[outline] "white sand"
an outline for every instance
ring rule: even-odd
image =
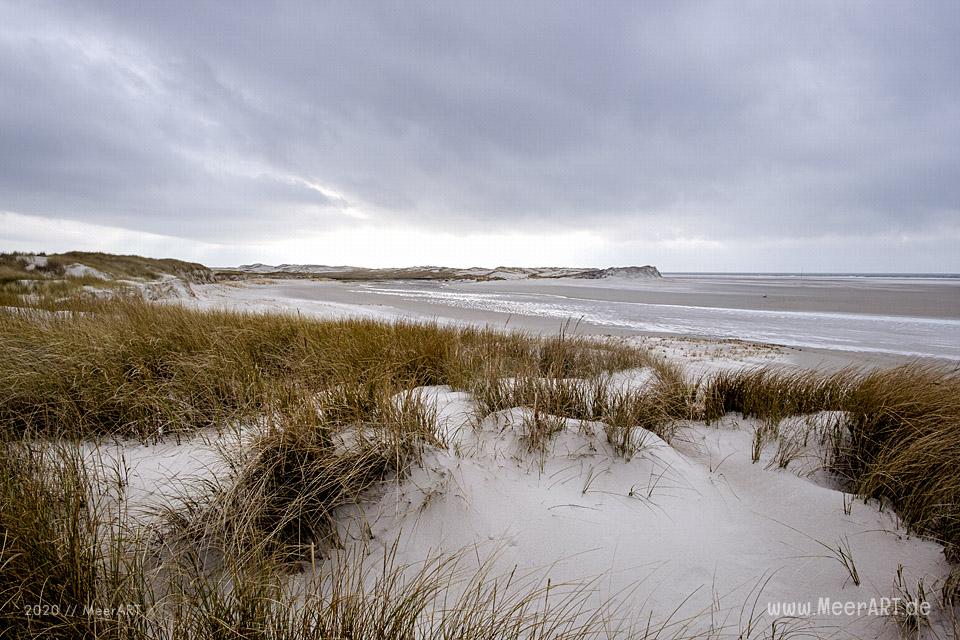
[[[672,446],[640,428],[635,431],[639,451],[629,460],[617,456],[606,441],[601,424],[568,420],[543,457],[528,451],[521,437],[527,410],[515,409],[493,414],[477,425],[472,397],[445,387],[419,389],[439,410],[438,432],[449,446],[429,450],[409,476],[370,494],[364,504],[340,510],[341,558],[367,557],[374,566],[396,545],[395,564],[415,567],[429,558],[459,553],[491,568],[491,575],[516,574],[550,582],[592,584],[594,603],[613,600],[623,620],[669,625],[662,637],[720,630],[718,637],[737,637],[751,616],[767,629],[777,616],[767,614],[767,603],[791,602],[812,603],[813,614],[790,622],[791,628],[816,630],[818,637],[898,638],[893,621],[879,616],[816,615],[819,599],[859,603],[897,595],[893,585],[900,563],[912,587],[922,578],[933,593],[949,571],[940,545],[908,535],[891,511],[848,498],[821,469],[814,437],[802,456],[783,471],[774,464],[777,444],[767,445],[758,464],[750,461],[754,423],[729,416],[718,425],[687,423]],[[133,501],[149,504],[174,497],[186,481],[221,473],[214,442],[193,439],[180,445],[131,446],[122,451]],[[830,548],[849,543],[861,582],[858,587]],[[782,429],[800,432],[832,418],[828,415],[793,420]],[[642,388],[649,376],[642,371],[622,375],[616,383]],[[932,615],[936,626],[941,613],[935,608]],[[292,580],[309,581],[309,572]]]
[[[776,618],[799,637],[838,638],[899,638],[894,622],[866,608],[898,595],[894,582],[900,565],[911,589],[922,579],[929,593],[936,594],[949,571],[941,545],[907,534],[891,510],[844,495],[821,465],[816,436],[808,439],[786,470],[776,467],[777,443],[766,445],[757,464],[750,459],[755,422],[728,415],[720,424],[686,423],[670,446],[639,428],[635,434],[640,450],[629,460],[617,456],[606,441],[601,424],[568,420],[543,457],[527,451],[520,435],[527,410],[515,409],[488,416],[477,425],[472,397],[442,386],[419,390],[439,408],[438,434],[448,446],[429,450],[409,476],[369,495],[366,502],[338,513],[344,547],[335,557],[365,557],[375,566],[387,550],[396,549],[395,564],[415,566],[438,555],[457,554],[493,568],[492,573],[590,585],[594,602],[614,601],[627,623],[666,625],[662,638],[712,632],[708,637],[738,638],[750,621],[767,633]],[[217,472],[216,453],[209,443],[125,448],[132,495],[145,502],[171,497],[184,480]],[[795,350],[732,341],[638,337],[633,339],[687,364],[693,374],[763,364],[796,364]],[[265,288],[248,285],[208,285],[189,304],[263,311],[292,310],[321,317],[412,317],[407,310],[265,295]],[[797,437],[833,417],[826,415],[787,420],[780,429]],[[614,375],[614,385],[643,389],[650,372],[636,371]],[[788,618],[766,610],[781,603],[810,604],[811,614]],[[824,599],[863,608],[858,616],[817,611]],[[949,637],[936,598],[931,598],[933,626],[926,637]],[[858,587],[834,550],[848,545],[860,578]]]
[[[262,283],[235,282],[207,285],[193,285],[194,299],[185,301],[190,305],[203,309],[231,309],[248,312],[265,313],[287,313],[327,319],[341,319],[350,317],[371,318],[386,320],[400,318],[415,318],[414,314],[407,314],[398,309],[382,304],[353,304],[285,295],[272,289],[270,280]]]
[[[775,616],[765,616],[767,602],[812,602],[815,611],[819,598],[861,602],[894,595],[893,583],[899,563],[913,584],[922,577],[931,586],[949,572],[940,545],[908,536],[892,513],[854,500],[850,516],[844,514],[844,493],[809,478],[822,478],[814,459],[803,460],[804,475],[767,467],[777,448],[770,444],[759,463],[751,463],[752,423],[727,419],[720,428],[690,423],[672,448],[651,433],[642,433],[643,449],[629,461],[617,457],[605,440],[601,425],[570,420],[543,460],[525,451],[517,436],[526,411],[517,409],[490,416],[476,429],[461,429],[448,450],[430,451],[422,467],[353,515],[342,536],[367,549],[375,561],[399,539],[398,563],[415,564],[436,553],[475,547],[481,560],[492,554],[500,573],[536,574],[555,583],[586,582],[596,577],[597,601],[618,597],[637,620],[652,614],[657,621],[696,619],[688,631],[705,631],[713,626],[735,637],[741,631],[740,610],[757,598],[767,629]],[[826,631],[834,627],[862,637],[898,637],[890,621],[873,616],[811,616],[795,624]],[[445,432],[459,430],[473,406],[466,396],[435,388],[427,390],[439,404]],[[838,559],[827,548],[848,540],[862,584],[856,587]],[[368,525],[374,542],[365,540]]]
[[[111,280],[112,276],[92,267],[78,263],[74,263],[67,266],[64,270],[65,276],[78,278],[85,277],[89,277],[101,280]]]

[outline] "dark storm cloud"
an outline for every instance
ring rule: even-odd
[[[114,3],[5,6],[0,35],[0,210],[49,215],[198,238],[247,237],[352,224],[353,216],[466,230],[517,227],[660,229],[662,233],[716,238],[839,235],[901,231],[958,234],[960,194],[960,2],[914,3],[275,3]]]

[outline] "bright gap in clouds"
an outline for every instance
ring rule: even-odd
[[[598,235],[586,232],[539,234],[479,234],[459,235],[422,229],[363,226],[320,233],[299,233],[295,238],[258,242],[218,244],[68,220],[27,216],[12,212],[2,212],[0,216],[0,243],[17,250],[54,252],[72,250],[102,251],[188,259],[214,266],[232,266],[250,262],[320,264],[377,267],[414,266],[424,264],[423,256],[430,256],[432,263],[445,266],[533,266],[551,264],[561,255],[565,264],[592,264],[609,243]]]
[[[322,232],[277,234],[270,240],[258,242],[227,239],[222,244],[62,219],[0,212],[0,244],[8,250],[57,252],[72,250],[101,251],[187,259],[213,266],[235,266],[246,262],[343,265],[367,267],[398,267],[431,264],[450,267],[539,266],[573,266],[596,267],[654,264],[662,271],[754,271],[758,256],[771,272],[874,272],[944,273],[942,257],[950,253],[958,240],[954,234],[878,234],[858,237],[778,238],[743,241],[724,241],[681,235],[679,231],[650,233],[620,229],[558,233],[504,232],[457,234],[429,229],[370,224],[358,221],[356,226]],[[927,260],[916,261],[915,254],[927,255]]]

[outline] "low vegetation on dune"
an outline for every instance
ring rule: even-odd
[[[434,408],[417,388],[441,384],[473,394],[478,416],[524,406],[531,417],[522,436],[531,451],[541,451],[568,418],[601,422],[614,451],[628,458],[636,452],[635,430],[642,428],[671,442],[690,420],[715,421],[731,411],[761,420],[773,430],[783,418],[826,411],[838,412],[820,435],[829,453],[828,467],[855,493],[893,507],[913,530],[942,541],[954,563],[960,548],[960,479],[954,469],[960,454],[960,373],[919,364],[880,371],[801,372],[767,369],[731,371],[692,381],[678,365],[626,344],[568,335],[542,337],[477,328],[363,320],[323,321],[294,316],[194,310],[125,298],[88,303],[82,311],[0,310],[0,621],[13,637],[221,638],[579,638],[617,635],[612,611],[588,605],[589,587],[500,581],[475,568],[465,573],[450,557],[415,568],[394,566],[387,557],[372,581],[355,563],[325,563],[325,550],[337,547],[336,513],[386,480],[403,477],[430,447],[445,446]],[[186,437],[203,430],[237,432],[250,426],[253,438],[228,456],[226,470],[200,489],[160,508],[148,527],[124,511],[124,473],[98,478],[85,461],[84,446],[99,438],[130,438],[144,442]],[[75,614],[90,602],[100,607],[134,606],[150,614],[100,618]],[[294,593],[283,577],[309,566],[318,583]],[[48,609],[24,616],[24,607],[47,603]]]
[[[93,297],[90,290],[107,290],[115,295],[128,288],[124,283],[135,281],[152,282],[164,277],[174,277],[186,283],[213,282],[213,272],[203,265],[174,259],[157,259],[131,255],[117,255],[104,253],[71,251],[59,254],[0,253],[0,306],[44,308],[48,310],[81,308]]]
[[[9,312],[0,316],[0,429],[9,433],[69,434],[74,436],[117,435],[145,438],[188,432],[262,414],[265,409],[300,403],[332,389],[345,389],[346,405],[336,410],[364,409],[384,395],[423,385],[449,385],[467,390],[478,380],[523,374],[557,378],[594,375],[607,371],[642,366],[649,360],[645,352],[615,344],[598,343],[563,335],[544,339],[477,328],[447,328],[425,323],[385,323],[365,320],[319,321],[290,316],[248,314],[223,311],[202,312],[171,305],[162,307],[134,300],[105,302],[82,313]]]
[[[884,370],[845,370],[832,373],[759,369],[722,373],[708,380],[700,392],[704,402],[704,419],[714,420],[731,411],[777,424],[783,417],[837,410],[842,416],[833,422],[829,433],[823,434],[830,447],[828,467],[846,482],[851,492],[891,504],[909,527],[944,542],[949,560],[960,561],[960,474],[956,473],[956,461],[960,459],[960,369],[918,364],[912,364]]]
[[[161,259],[130,255],[122,255],[94,252],[72,251],[58,254],[36,254],[4,253],[0,254],[0,273],[4,279],[16,277],[20,279],[37,279],[68,276],[69,266],[80,265],[115,278],[130,278],[155,279],[163,275],[173,275],[189,281],[203,282],[211,280],[212,273],[205,265],[169,258]]]
[[[325,548],[335,544],[333,514],[338,507],[358,502],[365,490],[405,473],[426,446],[440,445],[432,408],[412,389],[425,384],[475,388],[481,376],[591,377],[647,362],[643,351],[566,336],[541,338],[470,328],[444,328],[428,324],[359,321],[326,322],[294,317],[199,311],[116,299],[80,312],[10,311],[0,313],[0,417],[4,450],[0,504],[2,508],[0,602],[8,628],[20,636],[192,638],[196,637],[363,638],[529,637],[580,638],[600,631],[604,618],[581,615],[589,590],[586,586],[504,584],[476,570],[464,574],[445,558],[416,570],[386,565],[371,587],[348,566],[327,569],[306,596],[281,588],[282,567],[320,560]],[[205,427],[228,430],[242,422],[257,424],[255,439],[230,459],[229,471],[198,494],[165,507],[150,530],[133,526],[123,508],[124,475],[94,479],[75,440],[118,436],[150,440],[187,435]],[[100,619],[76,613],[91,601],[104,608],[135,605],[142,611],[166,611],[162,620],[138,615]],[[25,616],[23,608],[45,602],[48,609]]]
[[[477,380],[469,387],[478,404],[479,417],[515,407],[531,408],[533,418],[530,436],[532,449],[538,449],[550,439],[551,425],[560,424],[548,417],[604,422],[609,440],[619,452],[628,457],[632,454],[632,433],[638,427],[651,432],[669,442],[676,431],[681,420],[694,417],[691,406],[684,401],[692,388],[681,381],[668,377],[672,367],[667,361],[647,354],[642,360],[657,372],[649,382],[634,388],[617,388],[606,374],[587,378],[565,378],[524,375],[512,378],[495,377]]]
[[[433,410],[417,395],[408,393],[396,398],[382,397],[367,409],[353,411],[348,421],[343,413],[332,413],[310,407],[304,412],[279,412],[248,449],[230,454],[230,472],[206,487],[201,495],[163,511],[166,526],[163,537],[175,546],[195,545],[236,566],[248,563],[251,558],[269,558],[278,563],[293,563],[314,558],[325,548],[336,544],[334,511],[341,506],[359,503],[364,492],[389,478],[402,477],[419,458],[425,444],[438,444]],[[350,396],[337,394],[338,402]]]
[[[228,556],[214,564],[189,550],[171,557],[120,507],[124,490],[122,476],[96,477],[79,447],[63,442],[3,443],[0,461],[0,638],[81,638],[175,640],[254,638],[320,640],[331,638],[417,639],[480,638],[577,640],[612,631],[608,610],[588,604],[591,585],[542,584],[516,576],[490,576],[489,567],[463,562],[460,554],[427,558],[417,567],[396,565],[389,551],[371,568],[358,557],[319,566],[304,589],[284,585],[282,567],[290,559],[270,554],[264,545],[249,548],[242,558]],[[328,507],[325,489],[309,485],[302,471],[322,471],[327,465],[294,468],[281,453],[257,474],[243,474],[238,491],[264,494],[246,484],[257,481],[271,496],[249,521],[265,516],[285,522],[274,508],[309,510],[315,502]],[[367,473],[368,458],[357,458],[350,474]],[[249,504],[229,504],[236,516],[249,509]],[[280,497],[278,493],[300,488],[302,496]],[[306,461],[309,455],[292,448],[295,461]],[[286,474],[297,474],[297,479],[277,477],[275,464]]]

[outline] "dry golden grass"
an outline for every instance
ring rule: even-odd
[[[604,610],[583,612],[585,594],[575,589],[547,604],[543,585],[513,592],[481,573],[456,578],[469,589],[451,589],[453,570],[442,561],[415,571],[385,565],[371,585],[347,564],[326,565],[326,551],[336,546],[333,523],[337,508],[358,502],[382,481],[401,476],[428,446],[437,445],[433,412],[411,389],[445,384],[474,393],[481,415],[520,406],[532,410],[526,437],[532,451],[542,450],[565,418],[606,422],[608,439],[623,456],[633,455],[631,431],[642,426],[669,441],[684,419],[715,420],[731,410],[762,419],[771,428],[784,417],[828,410],[844,412],[824,436],[830,448],[829,466],[857,493],[890,504],[910,527],[943,541],[955,562],[960,541],[960,373],[918,364],[884,371],[798,372],[764,369],[725,373],[693,383],[678,366],[642,350],[565,335],[546,338],[432,324],[335,321],[188,309],[120,299],[87,304],[82,311],[0,310],[0,542],[0,615],[10,637],[191,638],[197,637],[576,638],[592,636],[610,620]],[[205,492],[171,505],[158,529],[133,527],[122,511],[123,478],[93,478],[71,439],[112,436],[152,439],[255,423],[261,431],[225,477]],[[285,589],[284,573],[309,561],[328,573],[312,593],[294,596]],[[137,604],[156,615],[103,618],[64,615],[65,607],[94,603],[104,607]],[[644,389],[622,390],[608,384],[610,372],[643,367],[656,372]],[[58,615],[24,616],[23,607],[40,604],[60,606]],[[776,463],[786,467],[792,454],[785,448]],[[956,589],[944,587],[944,600],[954,600]]]
[[[890,503],[909,527],[944,542],[950,561],[960,560],[960,474],[956,474],[956,463],[960,458],[960,371],[940,366],[915,364],[877,371],[846,370],[827,374],[815,371],[789,371],[760,369],[720,374],[703,385],[701,392],[705,404],[704,419],[714,420],[730,410],[775,423],[787,416],[826,411],[845,411],[833,433],[826,434],[832,450],[828,466],[848,483],[853,492]]]
[[[544,375],[590,375],[642,362],[643,352],[569,337],[546,339],[474,328],[446,328],[424,323],[386,323],[362,320],[319,321],[290,316],[272,316],[220,311],[202,312],[175,306],[153,305],[135,300],[103,301],[84,312],[56,313],[29,311],[0,313],[0,430],[10,434],[30,433],[88,435],[122,435],[146,438],[215,426],[261,414],[267,406],[345,386],[353,391],[352,403],[372,403],[384,391],[443,384],[466,389],[478,378],[532,371]]]
[[[55,443],[23,442],[4,442],[0,454],[0,628],[2,637],[117,637],[107,632],[114,624],[85,615],[84,607],[146,606],[145,569],[146,549],[138,535],[115,511],[122,485],[119,477],[98,477],[86,466],[80,447],[64,441]]]
[[[0,462],[0,636],[7,638],[76,638],[174,640],[254,638],[308,640],[332,638],[419,639],[539,638],[559,640],[617,636],[613,611],[593,599],[592,584],[546,584],[512,575],[491,575],[489,565],[477,566],[472,555],[452,554],[425,559],[418,567],[397,566],[390,548],[380,561],[369,562],[364,552],[327,562],[311,556],[312,578],[304,584],[286,579],[288,557],[269,553],[264,544],[239,557],[223,556],[213,564],[194,546],[177,555],[157,555],[149,541],[166,533],[143,524],[135,525],[122,507],[123,477],[95,478],[81,449],[67,443],[7,442]],[[299,442],[279,442],[275,434],[259,444],[253,466],[240,474],[238,492],[265,497],[268,503],[257,510],[255,529],[271,518],[271,526],[287,533],[283,512],[299,511],[297,522],[302,523],[314,507],[329,508],[331,493],[343,492],[338,482],[370,473],[365,455],[375,455],[366,447],[358,457],[342,456],[338,464],[353,461],[346,473],[316,480],[300,475],[301,471],[335,472],[328,462],[318,463],[303,452]],[[229,504],[229,510],[250,511],[251,504]]]
[[[1,593],[10,626],[20,635],[175,638],[188,637],[329,637],[330,633],[355,633],[362,637],[582,637],[602,621],[599,612],[585,616],[571,607],[587,595],[573,590],[569,600],[555,584],[549,606],[542,587],[517,592],[479,575],[465,577],[467,588],[448,596],[452,576],[442,565],[419,574],[387,568],[373,586],[357,583],[348,567],[330,575],[324,589],[296,602],[281,589],[282,567],[321,560],[331,544],[335,509],[355,502],[380,482],[403,474],[426,446],[437,444],[432,410],[410,389],[439,383],[470,390],[511,375],[539,379],[576,378],[597,386],[607,372],[650,364],[644,351],[562,335],[548,338],[428,324],[351,321],[323,322],[294,317],[196,311],[129,300],[110,300],[70,312],[0,311],[0,420],[6,451],[3,491],[3,584],[16,586]],[[102,507],[121,504],[122,480],[92,479],[68,439],[113,436],[151,439],[245,423],[258,424],[263,431],[234,463],[231,473],[199,494],[174,501],[156,529],[131,529],[124,513]],[[93,602],[106,607],[138,602],[143,611],[168,611],[163,616],[101,619],[63,614]],[[23,616],[22,606],[56,603],[58,615]]]
[[[162,276],[175,276],[186,282],[212,282],[214,278],[212,271],[202,265],[173,259],[156,259],[130,255],[118,255],[88,252],[68,252],[61,254],[41,255],[45,263],[28,263],[29,255],[14,253],[0,253],[0,307],[18,307],[42,309],[47,311],[68,310],[83,310],[96,301],[98,296],[86,288],[91,287],[100,292],[106,290],[116,295],[137,293],[125,281],[133,280],[144,281],[156,280]],[[70,275],[66,267],[79,264],[95,269],[104,275],[105,279],[88,275],[84,276]]]
[[[158,259],[132,255],[120,255],[95,252],[72,251],[60,254],[39,254],[46,259],[46,264],[37,264],[28,270],[25,254],[13,253],[0,253],[0,281],[9,278],[64,278],[65,268],[72,264],[80,264],[90,267],[115,278],[154,279],[164,274],[174,275],[189,281],[212,281],[212,273],[208,268],[200,264],[173,259]]]
[[[176,546],[196,547],[239,566],[253,558],[267,558],[286,563],[301,561],[334,544],[334,511],[344,505],[360,503],[363,493],[389,478],[399,478],[418,460],[424,445],[437,443],[434,409],[423,402],[418,395],[407,393],[396,396],[382,395],[370,409],[353,414],[349,423],[339,411],[331,417],[323,407],[308,406],[296,414],[288,409],[271,413],[270,425],[239,453],[230,456],[231,473],[206,484],[202,493],[164,509],[162,514],[169,526],[163,537]]]

